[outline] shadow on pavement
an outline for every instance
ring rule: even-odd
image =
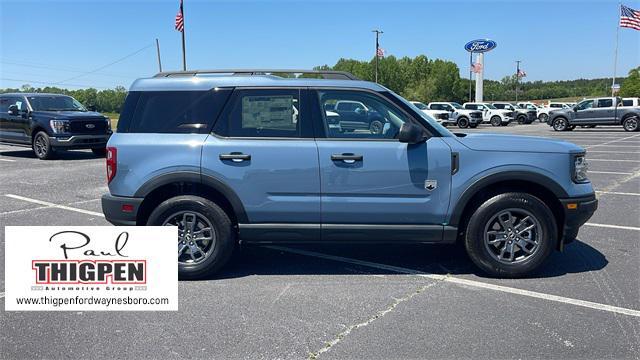
[[[91,151],[87,150],[83,151],[58,151],[52,160],[83,160],[99,158],[104,158],[104,156],[98,156],[94,155]],[[1,150],[0,155],[12,158],[33,159],[38,159],[30,148],[24,148],[24,150]]]
[[[326,245],[277,245],[280,247],[301,250],[403,268],[425,273],[458,275],[471,274],[486,278],[490,277],[479,271],[468,257],[463,247],[454,245],[399,244],[395,245],[342,245],[328,244]],[[394,271],[311,256],[297,254],[261,246],[250,245],[242,247],[226,267],[218,274],[208,279],[234,278],[255,275],[356,275],[360,274],[373,275],[403,275]],[[586,243],[577,240],[565,247],[564,253],[554,252],[540,270],[528,278],[543,278],[556,277],[572,273],[579,273],[599,270],[607,266],[608,261],[602,253]]]

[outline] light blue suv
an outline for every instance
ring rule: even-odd
[[[585,150],[568,142],[532,137],[485,134],[453,134],[409,102],[380,85],[356,79],[348,73],[324,71],[272,70],[228,70],[160,73],[154,77],[136,80],[130,89],[115,134],[108,140],[107,173],[110,193],[102,198],[103,213],[111,223],[119,225],[173,225],[179,228],[178,251],[179,272],[182,278],[204,277],[220,269],[230,257],[239,240],[248,243],[294,242],[299,243],[463,243],[473,263],[493,276],[516,277],[532,273],[555,250],[560,250],[577,236],[578,230],[595,212],[598,203],[586,174]],[[381,123],[376,127],[353,127],[353,123],[370,123],[372,118]],[[336,104],[345,102],[359,105],[352,108],[336,109]]]

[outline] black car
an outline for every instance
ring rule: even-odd
[[[43,159],[51,159],[57,151],[76,149],[91,149],[94,154],[101,156],[105,154],[106,144],[112,132],[109,119],[100,113],[88,110],[80,103],[70,96],[65,95],[41,93],[8,93],[0,95],[0,142],[14,145],[31,147],[38,158]]]

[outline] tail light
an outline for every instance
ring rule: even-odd
[[[107,181],[109,184],[114,177],[115,177],[117,170],[117,149],[114,147],[107,147],[106,160]]]

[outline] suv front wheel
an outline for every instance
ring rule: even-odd
[[[538,268],[549,256],[555,247],[557,240],[556,224],[553,214],[547,205],[536,197],[526,193],[513,192],[496,195],[485,202],[476,210],[468,224],[465,237],[465,247],[470,257],[475,264],[490,275],[504,277],[518,277],[529,274]]]
[[[150,215],[147,225],[156,226],[178,226],[178,269],[180,278],[193,279],[202,278],[215,273],[226,264],[232,254],[236,242],[236,238],[232,223],[225,211],[213,202],[198,196],[184,195],[168,199],[160,204]]]
[[[54,149],[52,148],[50,139],[46,132],[40,130],[33,138],[32,147],[35,154],[39,159],[44,160],[50,159],[54,157],[55,153]]]

